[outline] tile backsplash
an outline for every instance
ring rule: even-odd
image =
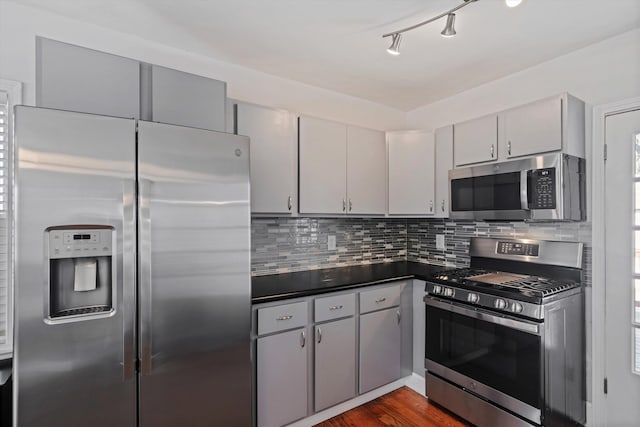
[[[437,219],[396,219],[388,218],[378,219],[356,218],[267,218],[257,217],[252,219],[252,274],[256,275],[382,262],[405,260],[460,267],[469,265],[469,237],[497,237],[576,241],[585,243],[585,281],[590,284],[591,246],[591,223],[579,223],[474,222],[470,221],[459,222]],[[439,233],[445,235],[445,250],[436,249],[436,237]],[[336,250],[327,250],[328,235],[336,235]]]
[[[324,218],[252,218],[251,234],[252,238],[252,275],[261,275],[285,272],[382,262],[406,260],[407,242],[407,221],[402,219]],[[328,250],[328,235],[336,235],[336,250]]]

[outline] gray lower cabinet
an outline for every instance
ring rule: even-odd
[[[360,350],[359,354],[360,376],[359,392],[364,393],[401,378],[401,316],[399,307],[360,315]]]
[[[319,411],[327,408],[356,396],[356,326],[354,316],[346,319],[316,325],[314,333],[315,337],[315,364],[314,368],[315,386],[315,411]]]
[[[257,339],[257,409],[257,427],[279,427],[303,418],[307,416],[308,382],[308,357],[307,353],[309,343],[307,338],[308,334],[305,328],[263,337]]]

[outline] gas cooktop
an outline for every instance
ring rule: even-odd
[[[579,281],[563,280],[491,270],[475,268],[462,268],[442,272],[434,275],[431,281],[447,286],[451,286],[484,293],[537,304],[541,304],[544,298],[581,286]]]

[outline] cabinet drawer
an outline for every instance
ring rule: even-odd
[[[306,326],[308,319],[308,305],[306,301],[296,303],[286,304],[266,308],[258,309],[258,335],[262,335],[279,331],[289,330],[294,328]]]
[[[368,291],[360,292],[360,312],[361,314],[373,311],[387,308],[400,305],[401,285],[393,285]]]
[[[355,294],[347,294],[345,295],[340,295],[315,299],[315,307],[314,318],[315,322],[321,322],[340,318],[355,315]]]

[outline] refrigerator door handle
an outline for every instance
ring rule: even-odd
[[[123,194],[122,241],[123,247],[120,256],[123,277],[120,291],[123,316],[123,380],[127,381],[135,378],[135,362],[136,358],[135,351],[135,286],[136,276],[135,255],[136,251],[135,240],[136,219],[135,204],[135,181],[128,180],[123,183]]]
[[[139,314],[140,330],[140,356],[141,364],[140,369],[142,375],[149,375],[152,371],[152,306],[151,251],[151,233],[150,202],[150,192],[152,184],[149,180],[143,179],[139,179],[139,224],[138,253],[139,283],[139,304],[140,310]]]

